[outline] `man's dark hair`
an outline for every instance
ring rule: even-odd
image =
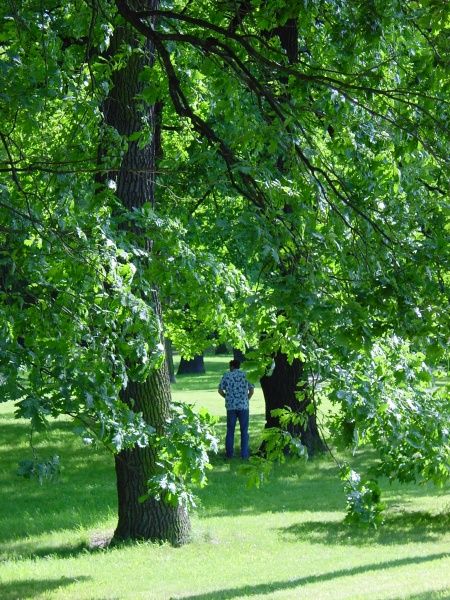
[[[233,367],[235,369],[239,369],[241,364],[239,360],[233,359],[235,360],[231,360],[229,363],[230,368]]]

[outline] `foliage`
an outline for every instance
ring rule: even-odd
[[[60,474],[60,470],[59,457],[56,455],[44,460],[40,460],[36,458],[32,459],[21,460],[19,463],[18,475],[22,476],[29,479],[37,478],[40,484],[42,484],[44,480],[50,480],[57,481]]]
[[[288,430],[289,425],[294,425],[305,424],[307,417],[305,413],[295,413],[288,406],[283,409],[276,409],[271,412],[272,416],[278,416],[280,421],[280,427],[265,428],[261,434],[263,450],[250,457],[248,463],[241,466],[238,471],[242,475],[246,477],[248,488],[259,487],[266,482],[275,461],[285,463],[287,456],[291,460],[296,460],[302,458],[307,459],[308,455],[306,447],[302,445],[300,439],[296,436],[291,434]]]
[[[384,505],[380,498],[378,479],[384,476],[403,483],[416,482],[423,484],[429,481],[442,488],[450,476],[450,464],[448,384],[436,385],[443,377],[442,371],[427,368],[424,353],[414,351],[409,343],[394,336],[388,336],[373,346],[369,355],[358,352],[348,355],[345,362],[336,361],[332,353],[317,353],[318,359],[307,366],[319,376],[313,382],[315,402],[327,397],[335,405],[327,420],[333,445],[342,448],[351,448],[355,452],[364,445],[369,445],[377,450],[379,461],[370,466],[367,475],[363,477],[345,464],[339,464],[347,500],[347,521],[376,526],[382,525]],[[287,450],[294,457],[306,450],[287,432],[288,424],[306,418],[306,414],[298,415],[287,409],[277,411],[281,427],[267,430],[264,434],[268,459],[283,458]],[[248,484],[259,486],[267,477],[270,470],[264,459],[255,458],[253,465],[241,470],[248,478]]]
[[[341,408],[332,419],[333,434],[347,445],[358,446],[368,442],[378,450],[381,461],[375,471],[377,475],[384,475],[402,482],[417,481],[431,481],[441,487],[450,475],[450,462],[448,390],[446,386],[437,386],[431,373],[424,363],[424,353],[413,352],[405,341],[394,337],[385,340],[374,346],[370,358],[356,357],[346,366],[335,365],[330,377],[332,391],[329,396]]]
[[[105,2],[101,18],[87,6],[69,2],[60,6],[45,7],[24,2],[20,8],[20,16],[3,7],[3,49],[0,63],[5,102],[1,109],[2,171],[7,174],[1,185],[0,221],[1,331],[1,401],[15,400],[17,417],[29,418],[32,430],[43,431],[61,414],[75,418],[75,430],[87,441],[100,441],[115,451],[137,444],[143,446],[154,442],[156,431],[118,397],[129,381],[144,381],[152,370],[159,367],[162,359],[161,328],[152,303],[154,281],[162,285],[161,264],[175,263],[176,273],[185,273],[189,285],[199,285],[198,275],[207,266],[212,293],[233,288],[226,282],[227,272],[207,251],[195,256],[182,241],[182,225],[175,219],[160,219],[148,206],[130,213],[116,200],[114,174],[130,141],[105,124],[102,113],[103,102],[109,90],[111,73],[127,64],[130,52],[125,48],[107,62],[105,54],[115,22],[114,10]],[[178,444],[192,441],[187,414],[185,425],[181,417],[172,419],[170,433],[179,427]],[[21,474],[47,473],[46,460],[38,459],[20,465]],[[152,236],[152,253],[123,223],[132,223]],[[194,479],[200,476],[204,454],[191,461]],[[160,438],[161,464],[173,461]],[[101,165],[97,160],[102,148]]]
[[[422,363],[437,365],[446,352],[449,308],[448,104],[449,6],[427,1],[344,2],[340,0],[301,2],[161,2],[158,10],[136,9],[123,0],[86,4],[68,0],[56,5],[26,0],[1,7],[0,216],[1,400],[15,400],[18,416],[29,418],[34,429],[47,428],[50,417],[66,414],[77,418],[99,439],[117,449],[154,440],[154,431],[118,397],[129,381],[143,381],[162,361],[161,329],[152,294],[157,289],[163,298],[166,332],[187,356],[202,349],[213,331],[239,349],[254,348],[249,374],[255,379],[269,370],[274,351],[302,360],[316,400],[328,393],[340,411],[332,429],[339,439],[346,433],[375,445],[381,458],[379,473],[405,481],[423,477],[440,485],[448,475],[447,406]],[[154,46],[156,61],[139,72],[142,128],[128,137],[106,125],[105,102],[118,74],[136,54],[127,43],[111,51],[112,34],[126,22]],[[159,138],[156,205],[127,212],[116,197],[115,175],[128,148]],[[192,422],[192,414],[172,421],[185,440],[168,455],[169,439],[158,441],[169,489],[174,468],[185,478],[185,443],[202,446],[183,421]],[[145,107],[155,103],[155,123],[145,119]],[[194,478],[201,476],[193,459]],[[283,436],[271,442],[279,449]]]
[[[373,480],[362,480],[359,475],[348,467],[341,467],[341,479],[343,480],[347,503],[347,514],[344,521],[350,523],[355,523],[359,525],[377,527],[383,524],[384,520],[382,513],[386,507],[386,503],[380,503],[381,491],[377,482]]]
[[[140,498],[141,503],[151,496],[175,504],[183,504],[196,507],[196,499],[191,490],[192,484],[201,487],[207,483],[206,470],[212,468],[209,460],[208,451],[217,453],[218,445],[218,440],[213,431],[213,426],[217,419],[212,417],[204,408],[196,413],[190,405],[183,403],[175,403],[173,413],[162,434],[158,434],[153,442],[158,454],[157,466],[159,471],[148,482],[149,488],[148,493]]]

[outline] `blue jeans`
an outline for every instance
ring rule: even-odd
[[[249,436],[248,432],[249,422],[249,409],[245,410],[227,410],[227,430],[225,444],[227,458],[232,458],[234,450],[234,437],[236,423],[239,419],[241,439],[241,455],[242,459],[249,459]]]

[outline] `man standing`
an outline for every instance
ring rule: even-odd
[[[237,360],[231,360],[229,364],[230,371],[223,375],[218,388],[218,392],[225,400],[225,404],[227,411],[227,430],[225,443],[226,455],[228,459],[233,457],[234,445],[234,436],[236,423],[239,419],[241,438],[241,457],[246,461],[249,457],[249,437],[248,433],[249,419],[249,400],[252,396],[254,392],[254,385],[247,382],[246,373],[240,370],[240,362]]]

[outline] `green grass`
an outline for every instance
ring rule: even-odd
[[[166,544],[137,543],[111,548],[101,546],[112,535],[116,522],[116,498],[113,459],[109,453],[87,447],[71,434],[68,422],[58,423],[50,439],[41,436],[35,440],[41,454],[59,454],[63,468],[59,484],[30,482],[16,476],[18,460],[29,457],[27,424],[13,419],[11,405],[0,406],[0,599],[77,599],[102,600],[183,598],[193,600],[213,600],[246,598],[273,599],[402,599],[450,598],[450,498],[447,490],[439,491],[427,486],[383,486],[388,506],[385,526],[377,531],[364,531],[344,525],[345,503],[334,464],[328,456],[298,464],[277,465],[266,487],[247,490],[243,479],[236,473],[240,460],[225,463],[220,457],[211,457],[214,468],[210,476],[210,485],[198,492],[202,504],[192,516],[193,539],[190,545],[175,549]],[[206,375],[179,377],[173,388],[174,398],[204,406],[220,417],[218,431],[222,441],[225,427],[223,401],[216,392],[221,373],[227,369],[228,357],[208,357]],[[257,446],[265,417],[261,390],[257,388],[251,407],[251,445]],[[368,449],[354,458],[361,463],[374,460]]]

